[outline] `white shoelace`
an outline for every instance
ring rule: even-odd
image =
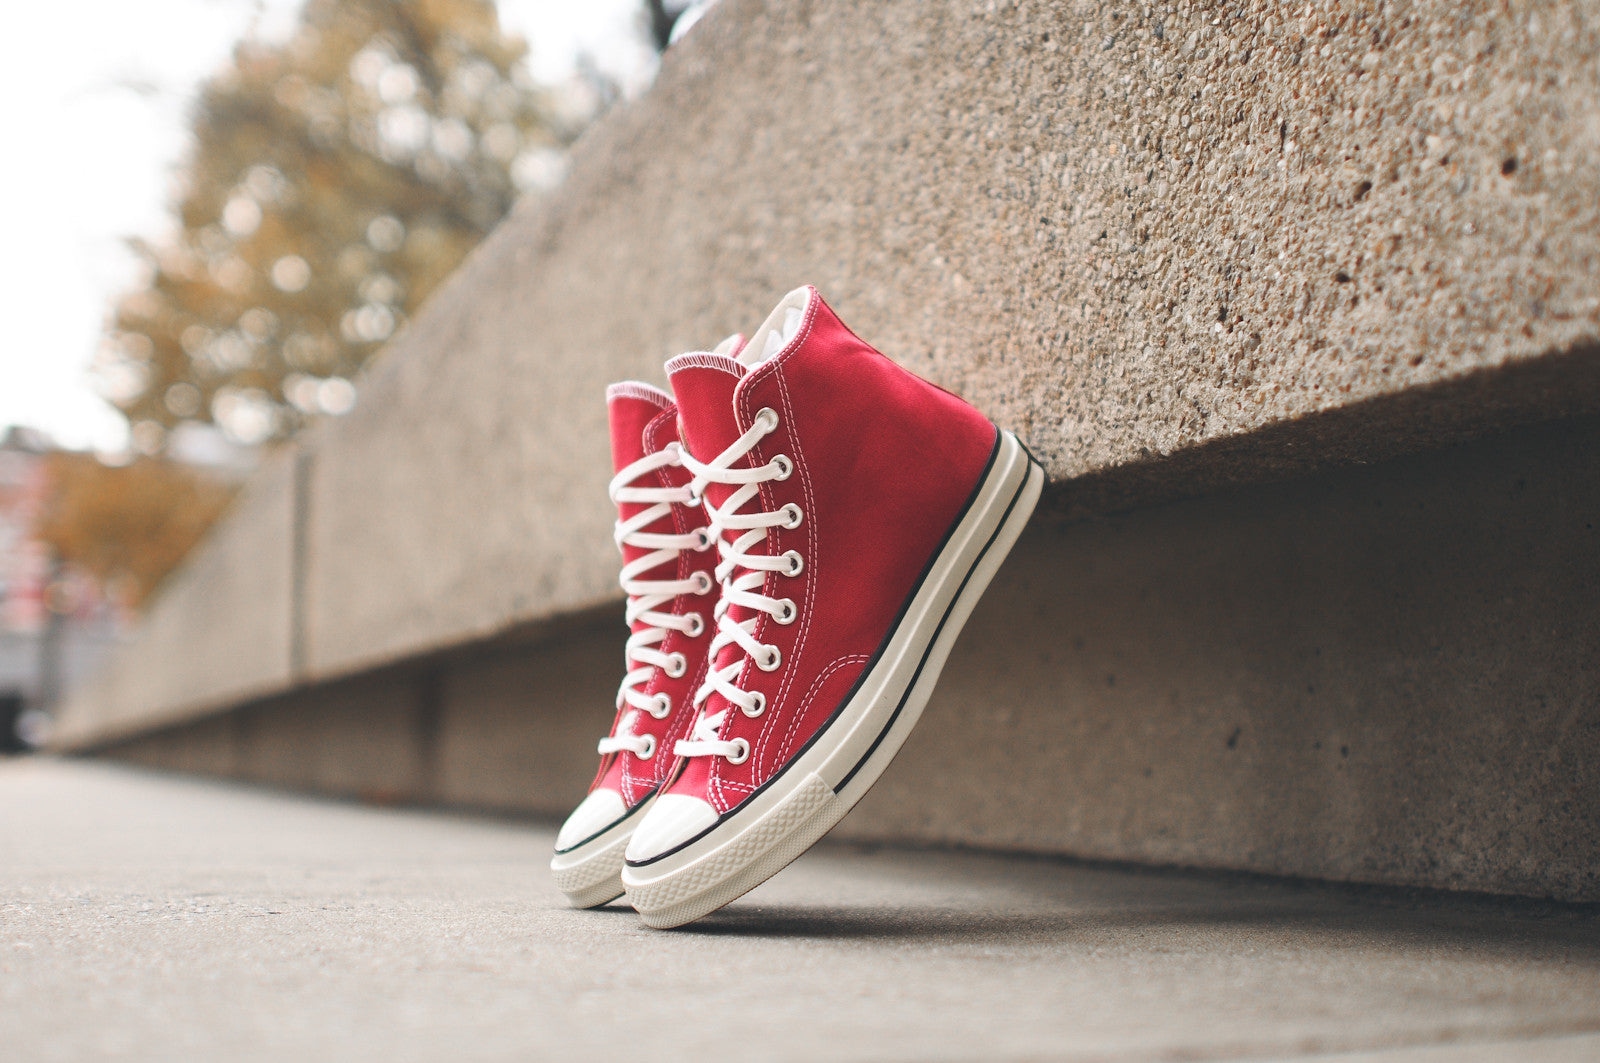
[[[614,538],[620,548],[626,546],[651,551],[622,566],[619,584],[629,597],[625,618],[630,627],[641,620],[647,625],[632,633],[625,645],[625,662],[632,666],[623,678],[617,697],[618,710],[626,703],[636,711],[625,716],[614,736],[601,739],[598,749],[602,755],[626,749],[647,760],[654,754],[656,738],[632,732],[640,710],[662,720],[672,712],[671,698],[664,691],[651,697],[643,692],[658,668],[673,679],[683,676],[688,662],[682,653],[664,653],[658,648],[672,630],[694,637],[704,631],[704,619],[697,611],[680,615],[661,610],[682,594],[706,594],[713,586],[710,574],[700,569],[687,579],[645,580],[638,577],[664,564],[675,564],[683,550],[706,550],[716,534],[705,526],[686,534],[651,533],[642,530],[671,511],[673,504],[696,505],[697,497],[692,484],[681,487],[637,486],[637,482],[665,467],[684,464],[681,446],[674,442],[657,452],[643,457],[617,473],[608,486],[612,502],[646,505],[638,514],[616,523]]]
[[[786,479],[793,473],[793,461],[782,454],[751,470],[730,468],[778,426],[778,415],[770,408],[761,409],[750,428],[713,460],[703,464],[685,451],[681,459],[694,475],[693,490],[702,498],[709,482],[738,486],[719,507],[706,502],[712,532],[721,558],[716,570],[722,594],[714,612],[719,626],[708,651],[713,659],[724,646],[736,645],[745,652],[725,666],[711,671],[693,699],[697,707],[715,692],[752,719],[766,711],[765,697],[758,691],[745,691],[734,682],[748,657],[764,672],[778,668],[782,659],[778,647],[756,641],[754,635],[761,613],[771,616],[778,624],[791,624],[799,613],[793,600],[773,598],[756,592],[763,587],[768,571],[798,577],[804,565],[800,555],[792,550],[776,556],[750,551],[765,545],[768,528],[796,529],[804,518],[800,506],[790,503],[773,512],[739,512],[758,496],[761,483]],[[675,753],[684,756],[721,755],[737,765],[749,756],[749,744],[743,739],[722,742],[718,737],[727,709],[697,719],[689,739],[676,742]],[[750,609],[753,615],[735,623],[729,609],[737,605]],[[745,532],[730,543],[723,535],[724,530]]]

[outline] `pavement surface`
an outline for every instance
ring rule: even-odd
[[[0,762],[0,1060],[122,1059],[339,1060],[618,1059],[1329,1059],[1416,1063],[1600,1059],[1600,909],[991,856],[822,846],[736,905],[683,931],[648,931],[623,904],[588,913],[567,910],[548,880],[549,827],[321,801],[97,763],[37,759]]]

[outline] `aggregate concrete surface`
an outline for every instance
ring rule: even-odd
[[[1600,68],[1594,3],[1190,2],[1136,5],[1030,0],[903,2],[724,0],[665,56],[656,86],[604,116],[576,147],[567,183],[547,197],[529,196],[436,294],[363,378],[357,409],[304,435],[303,480],[277,482],[302,547],[292,575],[271,549],[259,574],[200,587],[219,621],[188,642],[196,594],[169,594],[154,605],[143,650],[64,713],[63,746],[240,703],[248,662],[283,689],[477,641],[616,597],[603,386],[628,376],[660,381],[662,359],[753,327],[787,288],[814,281],[861,335],[1020,433],[1062,484],[1045,508],[1079,516],[1423,449],[1520,423],[1600,408]],[[216,555],[249,565],[260,536],[243,510],[219,529]],[[274,603],[295,580],[292,610],[257,611],[251,589],[275,578]]]
[[[1297,1059],[1321,1055],[1380,1063],[1593,1059],[1600,1047],[1600,916],[1595,910],[1212,876],[1148,873],[968,854],[867,851],[825,845],[734,906],[681,932],[650,932],[622,905],[588,913],[567,910],[547,879],[548,829],[519,824],[322,802],[86,762],[0,762],[0,1055],[9,1060],[154,1059],[996,1059]]]
[[[1600,33],[1593,4],[1182,2],[1146,5],[1000,0],[879,3],[724,0],[665,58],[656,86],[599,122],[575,149],[569,180],[549,198],[529,197],[444,285],[364,381],[357,410],[312,435],[308,668],[324,678],[480,636],[614,595],[603,386],[621,378],[660,381],[663,359],[754,328],[785,290],[812,281],[861,335],[900,362],[961,394],[1028,442],[1057,481],[1074,481],[1050,506],[1086,512],[1414,450],[1600,402],[1600,294],[1593,283],[1600,250]]]

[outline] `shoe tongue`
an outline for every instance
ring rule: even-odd
[[[802,329],[808,314],[824,308],[820,296],[812,286],[806,285],[787,293],[746,344],[742,345],[736,356],[744,366],[754,367],[770,360],[792,345]]]
[[[735,390],[747,369],[734,358],[715,353],[694,353],[682,355],[669,361],[666,368],[677,404],[683,440],[691,454],[703,462],[712,460],[743,434],[735,418],[733,399]]]
[[[606,390],[614,471],[619,471],[663,445],[666,440],[658,441],[654,447],[644,439],[645,432],[650,423],[673,406],[672,398],[660,389],[639,382],[626,382],[612,385]]]

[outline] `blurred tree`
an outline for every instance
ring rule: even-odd
[[[348,379],[509,209],[518,191],[558,181],[575,122],[558,118],[526,74],[524,42],[503,33],[490,0],[307,0],[297,32],[281,46],[248,41],[238,45],[231,65],[202,88],[192,120],[195,143],[176,206],[179,231],[169,240],[133,244],[147,266],[147,282],[119,300],[97,369],[107,396],[131,418],[136,449],[157,453],[169,427],[184,420],[213,420],[247,445],[287,435],[315,412],[343,412],[354,400]]]
[[[109,593],[120,593],[130,606],[138,606],[182,559],[226,507],[234,491],[223,480],[186,465],[157,458],[141,458],[123,467],[110,467],[88,454],[59,451],[49,455],[47,500],[37,518],[32,536],[49,546],[57,558],[93,577]]]

